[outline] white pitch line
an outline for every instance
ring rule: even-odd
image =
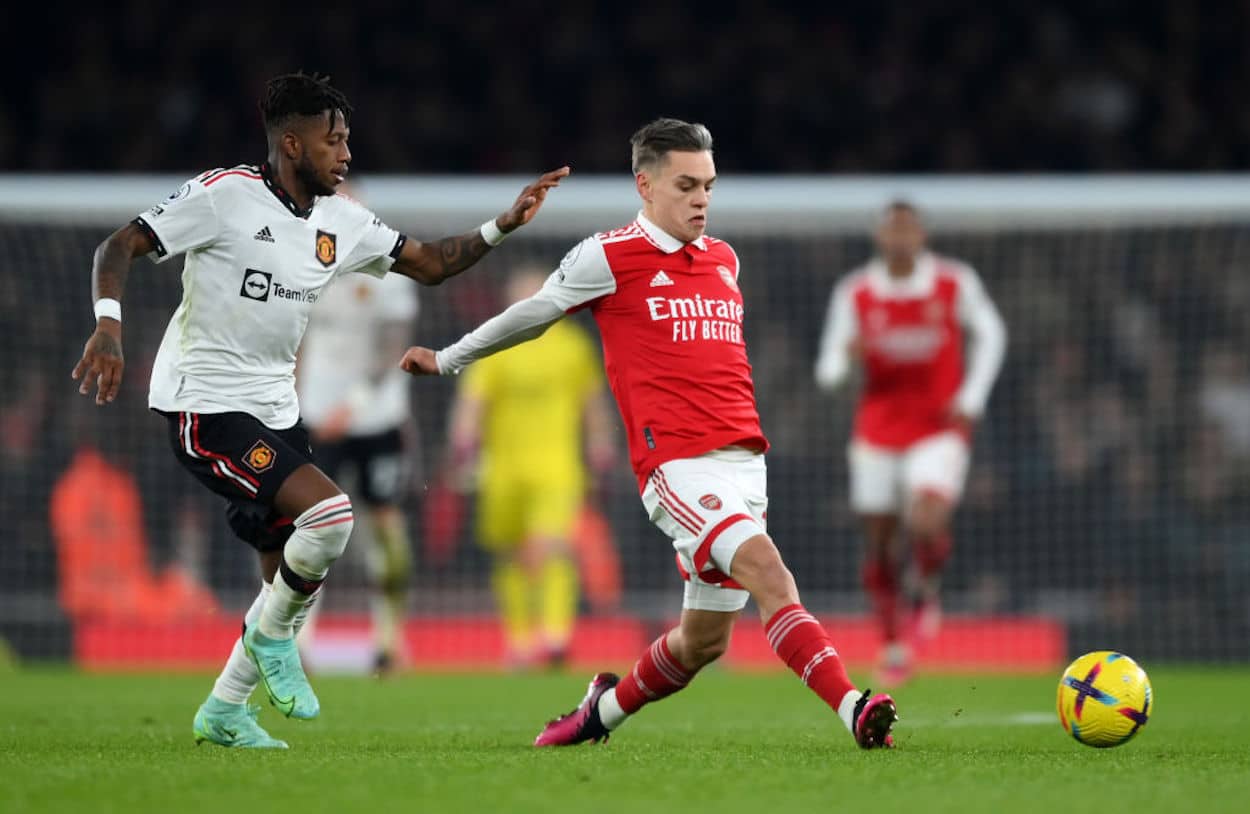
[[[914,719],[905,715],[901,716],[900,723],[907,727],[957,727],[968,726],[991,727],[1034,726],[1058,724],[1058,719],[1056,713],[1042,712],[1022,712],[1013,714],[993,716],[972,714],[951,715],[940,719],[934,718],[924,718]]]

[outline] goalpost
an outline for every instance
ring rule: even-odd
[[[859,579],[861,539],[846,505],[845,447],[855,390],[828,397],[814,389],[812,368],[825,307],[835,280],[870,255],[869,230],[884,203],[902,197],[917,205],[931,226],[933,248],[974,265],[1003,313],[1009,332],[1008,359],[977,434],[966,499],[956,515],[955,552],[946,587],[952,662],[1012,666],[1038,652],[1045,663],[1108,645],[1147,659],[1250,660],[1250,391],[1250,175],[1084,177],[724,177],[714,192],[709,231],[734,243],[742,261],[747,337],[765,429],[771,439],[769,525],[813,611],[841,619],[840,645],[853,661],[872,656]],[[179,296],[178,261],[156,268],[142,260],[130,275],[126,297],[127,380],[118,401],[103,411],[78,396],[68,375],[92,326],[89,275],[92,250],[107,233],[178,188],[183,176],[0,176],[0,242],[7,265],[0,279],[5,387],[0,392],[0,517],[9,533],[0,585],[0,635],[25,655],[138,665],[167,650],[175,663],[217,663],[255,586],[253,558],[222,523],[220,502],[179,471],[146,404],[146,371]],[[443,655],[497,649],[485,556],[473,545],[471,510],[446,563],[422,548],[425,488],[439,473],[451,383],[414,382],[419,470],[409,503],[417,548],[409,648]],[[639,208],[629,177],[572,177],[552,194],[536,221],[460,279],[422,292],[422,313],[413,340],[434,347],[453,340],[497,309],[501,275],[514,263],[554,265],[572,244],[591,232],[625,224]],[[576,646],[588,657],[615,658],[611,643],[675,614],[680,594],[667,544],[642,516],[631,475],[622,467],[599,490],[621,560],[622,605],[590,619]],[[529,177],[365,177],[353,193],[392,225],[420,239],[465,231],[508,206]],[[206,592],[203,612],[138,619],[123,607],[74,610],[67,585],[77,556],[155,581],[185,575]],[[115,499],[83,494],[78,510],[55,518],[50,499],[78,452],[87,443],[101,444],[123,475],[114,494],[138,493],[142,512],[124,516]],[[326,621],[340,620],[345,663],[368,600],[365,571],[350,551],[328,584]],[[1019,640],[993,620],[1042,622],[1040,638]],[[95,559],[82,551],[94,528],[111,553]],[[99,634],[99,619],[126,621]]]

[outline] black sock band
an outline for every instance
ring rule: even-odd
[[[296,592],[308,595],[315,593],[319,587],[323,584],[324,580],[313,580],[305,578],[294,572],[283,558],[280,564],[279,571],[285,583]]]

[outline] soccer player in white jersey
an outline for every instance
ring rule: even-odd
[[[392,672],[401,654],[402,629],[411,561],[411,550],[401,500],[407,483],[412,432],[409,399],[410,380],[392,362],[406,348],[419,309],[415,286],[400,276],[354,275],[329,286],[317,300],[300,352],[297,386],[302,418],[311,432],[317,466],[336,482],[344,469],[353,476],[354,490],[348,492],[364,506],[369,535],[368,563],[374,596],[373,609],[374,669],[379,676]],[[309,639],[313,625],[310,619],[300,638]]]
[[[537,747],[602,741],[639,708],[682,690],[699,670],[725,653],[734,624],[749,597],[754,598],[772,649],[836,714],[862,748],[891,747],[895,708],[890,696],[855,689],[826,630],[800,603],[796,583],[766,531],[767,494],[764,454],[768,444],[761,430],[743,332],[744,308],[737,255],[728,243],[704,234],[715,173],[710,132],[702,125],[661,118],[639,129],[632,138],[632,166],[643,209],[631,224],[587,238],[572,249],[536,295],[515,304],[444,350],[410,348],[400,364],[414,374],[454,374],[475,360],[534,337],[569,312],[589,307],[600,329],[608,379],[623,418],[643,504],[651,520],[673,541],[679,571],[685,583],[680,625],[656,639],[624,679],[608,672],[595,675],[580,706],[550,723],[535,740]]]
[[[875,234],[879,257],[839,281],[831,298],[814,376],[821,387],[834,390],[848,378],[854,359],[862,362],[865,378],[848,453],[852,508],[860,517],[868,545],[861,576],[882,629],[883,642],[879,681],[895,686],[908,678],[912,663],[912,645],[928,642],[938,633],[940,575],[951,553],[950,520],[962,492],[969,463],[972,428],[983,411],[1004,357],[1006,339],[1003,322],[976,273],[969,266],[926,250],[926,232],[914,206],[899,200],[886,206]],[[903,618],[905,551],[899,549],[909,541],[915,594],[910,621]]]
[[[312,308],[323,288],[339,275],[353,271],[380,277],[391,271],[425,284],[437,284],[471,266],[511,231],[529,222],[569,168],[548,172],[523,189],[510,209],[468,234],[422,243],[392,230],[361,205],[334,192],[348,173],[350,103],[324,78],[297,73],[271,79],[260,104],[268,142],[267,162],[202,173],[107,238],[95,252],[92,277],[97,323],[72,374],[85,396],[94,382],[98,406],[115,400],[123,372],[120,301],[131,262],[143,254],[159,262],[184,252],[183,297],[166,330],[153,367],[148,405],[166,419],[175,456],[204,484],[227,500],[231,528],[260,553],[263,584],[226,666],[193,722],[194,737],[227,746],[286,748],[260,728],[246,702],[259,680],[274,706],[289,717],[308,719],[319,714],[319,703],[305,676],[293,637],[332,564],[344,550],[354,521],[350,499],[313,464],[307,432],[300,421],[294,377],[296,353]]]

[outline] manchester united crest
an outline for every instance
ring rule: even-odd
[[[316,256],[318,260],[323,266],[328,267],[332,265],[336,259],[336,235],[318,229],[316,234],[315,249]]]
[[[251,469],[258,474],[262,473],[272,467],[276,459],[276,452],[262,440],[258,440],[248,451],[244,457],[245,464]]]
[[[723,265],[718,265],[716,268],[722,279],[727,286],[731,290],[735,292],[739,291],[735,276],[729,268]]]

